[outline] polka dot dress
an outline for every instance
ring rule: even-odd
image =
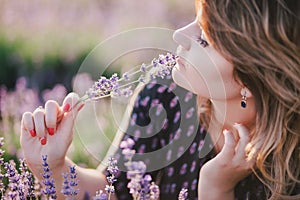
[[[126,133],[124,139],[130,137],[135,140],[134,150],[138,153],[134,156],[134,160],[141,160],[145,162],[147,166],[147,172],[160,187],[160,199],[177,199],[179,193],[182,188],[188,189],[188,199],[192,200],[197,199],[197,191],[199,175],[199,171],[204,164],[215,156],[212,143],[205,129],[199,125],[196,106],[196,98],[192,93],[176,85],[170,78],[162,80],[159,79],[145,86],[138,96],[134,106]],[[264,187],[254,175],[250,175],[239,183],[235,189],[236,199],[266,199],[264,195]],[[128,181],[126,177],[126,172],[122,171],[118,174],[116,186],[116,193],[119,200],[125,200],[132,199],[127,188]],[[114,157],[118,159],[119,169],[125,169],[124,160],[119,149]]]

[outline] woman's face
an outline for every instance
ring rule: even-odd
[[[187,89],[200,96],[214,100],[233,99],[231,98],[241,97],[240,93],[241,87],[235,80],[233,76],[233,65],[229,62],[212,47],[206,39],[205,34],[198,25],[198,21],[197,19],[184,27],[174,32],[173,37],[174,41],[179,44],[177,51],[178,58],[177,63],[173,70],[172,74],[175,82],[179,85]]]

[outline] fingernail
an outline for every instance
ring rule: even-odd
[[[32,137],[35,137],[36,135],[36,133],[34,129],[33,129],[29,131]]]
[[[81,104],[78,108],[77,110],[79,111],[83,108],[85,104]]]
[[[47,128],[49,135],[54,135],[54,128]]]
[[[70,104],[68,102],[64,107],[64,109],[63,107],[64,112],[68,112],[70,108]]]
[[[43,145],[45,145],[47,141],[48,140],[44,137],[40,139],[40,143]]]
[[[242,125],[239,123],[234,123],[234,125],[232,126],[236,127]]]

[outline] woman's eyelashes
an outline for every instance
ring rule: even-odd
[[[205,48],[205,47],[209,46],[208,42],[200,37],[198,38],[197,39],[197,43],[198,41],[200,45]]]
[[[207,43],[206,39],[204,39],[203,31],[201,31],[201,35],[198,37],[197,38],[197,42],[199,42],[201,46],[205,48],[205,47],[209,46],[208,41]]]

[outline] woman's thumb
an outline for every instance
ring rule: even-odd
[[[74,125],[74,122],[79,111],[82,107],[83,106],[83,102],[80,102],[80,100],[79,96],[75,93],[69,93],[64,100],[61,108],[61,112],[63,115],[63,117],[60,126],[62,127],[60,127],[63,134],[67,134],[71,133]]]
[[[227,156],[232,157],[235,153],[236,142],[232,133],[233,132],[227,131],[229,130],[225,130],[223,131],[224,137],[224,145],[221,151],[225,156]]]

